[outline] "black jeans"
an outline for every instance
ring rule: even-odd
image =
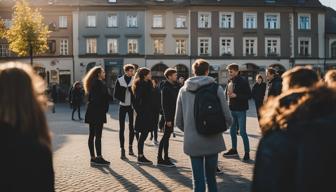
[[[72,119],[74,119],[74,114],[76,111],[77,109],[78,111],[78,118],[81,119],[80,110],[80,104],[76,105],[71,106],[73,107],[72,115]]]
[[[159,123],[159,128],[161,131],[164,127],[165,122],[164,117],[161,113],[161,117]]]
[[[164,133],[164,134],[161,140],[159,145],[158,158],[161,159],[162,157],[162,152],[164,149],[164,159],[168,159],[169,155],[168,156],[169,144],[169,140],[171,135],[173,131],[173,124],[172,127],[167,127],[165,124]]]
[[[132,147],[134,139],[134,128],[133,123],[134,115],[134,111],[132,107],[133,106],[120,106],[119,111],[119,123],[120,129],[119,134],[120,146],[123,150],[124,148],[124,144],[125,140],[124,136],[125,128],[125,122],[126,114],[128,114],[129,122],[129,147]]]
[[[258,120],[260,120],[260,112],[259,111],[263,104],[263,100],[255,100],[256,111],[257,113]]]
[[[103,123],[99,124],[89,124],[89,135],[88,144],[91,157],[95,157],[94,146],[95,144],[96,152],[97,156],[101,156],[101,140],[103,127]],[[94,139],[95,137],[95,141],[94,143]]]
[[[147,138],[147,137],[149,133],[147,130],[143,130],[145,131],[141,131],[139,134],[138,147],[138,153],[139,155],[143,155],[144,153],[143,154],[144,148],[144,143]]]
[[[154,127],[152,133],[151,131],[151,136],[152,138],[154,133],[154,141],[157,141],[158,137],[158,130],[159,116],[160,114],[159,113],[155,113],[154,116]]]

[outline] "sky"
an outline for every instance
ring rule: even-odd
[[[335,10],[336,10],[336,0],[320,0],[321,3],[326,6],[331,7]]]

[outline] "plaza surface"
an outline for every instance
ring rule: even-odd
[[[53,139],[53,143],[55,178],[56,191],[68,192],[72,191],[89,192],[118,191],[192,191],[192,174],[189,157],[183,153],[183,133],[175,127],[176,137],[171,137],[170,148],[170,156],[176,164],[177,168],[167,168],[157,167],[156,163],[158,147],[154,145],[148,138],[146,142],[144,152],[148,159],[154,162],[154,166],[139,166],[136,161],[136,157],[127,156],[128,160],[120,160],[118,109],[118,105],[114,104],[110,105],[107,122],[104,127],[102,142],[102,149],[104,158],[111,161],[111,165],[107,167],[98,166],[92,167],[89,162],[90,157],[87,145],[88,133],[88,125],[81,121],[71,121],[71,110],[69,106],[65,104],[58,104],[56,107],[56,113],[47,112],[47,116]],[[256,150],[260,137],[260,133],[254,108],[254,105],[250,105],[247,121],[247,132],[249,136],[251,148],[251,162],[246,163],[241,160],[244,154],[242,140],[238,135],[238,150],[240,158],[224,158],[221,153],[219,157],[219,167],[223,170],[223,174],[217,176],[219,191],[236,192],[247,192],[250,188],[253,171],[255,155]],[[224,133],[227,148],[231,148],[231,140],[228,131]],[[125,146],[127,149],[128,139],[128,133],[126,130],[125,135]],[[136,139],[133,148],[137,153],[136,143]],[[82,109],[82,118],[85,114],[85,109]],[[159,139],[163,136],[160,132]]]

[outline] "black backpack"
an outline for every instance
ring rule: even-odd
[[[195,92],[194,113],[195,120],[197,132],[202,135],[212,135],[225,132],[227,129],[225,118],[222,110],[222,106],[219,99],[217,94],[218,88],[218,83],[213,83],[202,87]]]

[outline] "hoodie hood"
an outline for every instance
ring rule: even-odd
[[[211,77],[207,76],[195,76],[197,77],[192,77],[188,79],[185,83],[185,84],[187,91],[196,91],[201,87],[215,82],[215,79]]]

